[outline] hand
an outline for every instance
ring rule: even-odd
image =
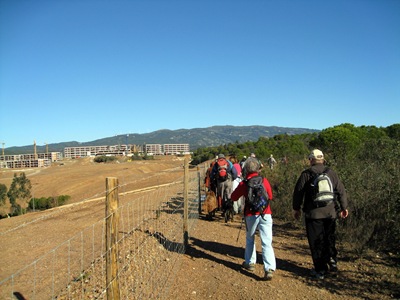
[[[341,218],[343,218],[343,219],[348,217],[348,210],[346,209],[344,210],[342,210],[340,214]]]
[[[299,220],[301,215],[301,211],[299,210],[293,210],[293,217],[297,220]]]

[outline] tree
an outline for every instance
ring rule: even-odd
[[[30,180],[26,177],[25,173],[20,173],[20,175],[15,174],[7,195],[11,204],[11,214],[16,215],[23,214],[28,202],[31,197],[31,184]]]
[[[346,161],[355,157],[363,142],[360,139],[361,133],[360,129],[355,127],[351,124],[343,124],[341,125],[330,128],[321,131],[317,138],[310,142],[311,146],[316,148],[320,147],[324,153],[329,153],[331,158],[337,163],[341,163],[338,161]]]
[[[400,123],[398,123],[387,127],[386,130],[389,137],[393,139],[400,140]]]
[[[0,205],[4,205],[5,203],[5,202],[7,195],[7,189],[6,185],[2,184],[0,184]]]

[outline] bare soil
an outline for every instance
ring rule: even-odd
[[[400,276],[399,263],[393,256],[370,252],[362,258],[358,258],[346,251],[345,245],[339,245],[339,273],[337,277],[329,276],[323,280],[313,280],[308,276],[312,264],[304,231],[301,224],[284,222],[274,217],[274,239],[273,243],[277,260],[277,270],[272,281],[263,281],[264,270],[261,263],[260,242],[257,236],[258,261],[255,272],[247,272],[240,267],[243,260],[245,238],[244,227],[241,231],[241,216],[236,215],[233,222],[226,223],[218,212],[211,222],[201,215],[194,230],[190,234],[190,244],[182,259],[181,269],[175,276],[175,281],[164,296],[168,299],[263,299],[267,297],[275,299],[400,299]],[[68,195],[72,196],[69,206],[64,207],[61,214],[55,209],[48,211],[29,213],[22,216],[0,220],[0,281],[11,275],[70,237],[97,220],[104,215],[104,205],[96,200],[105,191],[105,177],[118,177],[120,184],[127,183],[126,190],[139,190],[170,182],[183,174],[183,158],[165,157],[152,161],[109,164],[97,164],[89,159],[70,160],[44,169],[16,170],[1,170],[0,182],[9,187],[14,173],[24,171],[32,183],[34,197]]]
[[[171,299],[314,299],[400,299],[400,280],[399,262],[392,257],[371,252],[363,258],[357,258],[347,252],[343,246],[339,245],[340,254],[339,261],[339,272],[336,277],[328,276],[323,280],[314,280],[309,275],[312,263],[305,233],[299,224],[286,223],[274,218],[273,233],[274,237],[273,242],[277,263],[277,269],[272,280],[267,282],[263,280],[264,273],[261,254],[260,240],[257,236],[256,243],[258,253],[256,269],[253,273],[240,268],[244,255],[245,236],[244,231],[240,231],[241,216],[236,215],[233,222],[226,223],[218,213],[214,221],[208,221],[204,216],[200,219],[190,238],[190,245],[185,255],[181,275],[177,277],[176,284],[171,290]]]

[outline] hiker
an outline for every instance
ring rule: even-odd
[[[244,156],[243,157],[240,161],[239,163],[242,170],[243,170],[244,162],[245,162],[247,158],[248,157]]]
[[[204,177],[204,182],[206,190],[206,192],[210,191],[214,191],[212,192],[216,193],[216,184],[215,182],[211,180],[211,172],[214,165],[216,161],[212,161],[214,162],[211,162],[209,167],[206,172],[205,179]]]
[[[261,240],[262,257],[265,272],[264,277],[265,280],[271,280],[276,269],[276,261],[273,247],[272,246],[272,226],[273,222],[272,217],[272,212],[269,204],[262,212],[263,213],[251,211],[248,199],[248,181],[252,178],[259,176],[260,166],[259,160],[253,157],[250,157],[246,160],[245,167],[246,178],[240,182],[238,186],[232,193],[231,198],[233,201],[237,201],[240,197],[245,196],[244,216],[246,227],[246,243],[244,257],[243,268],[249,271],[255,271],[257,253],[256,252],[255,240],[256,230],[258,229]],[[262,183],[270,201],[273,198],[272,191],[269,181],[265,178],[262,178]]]
[[[217,193],[218,209],[220,211],[225,209],[226,205],[225,201],[230,200],[232,191],[232,181],[237,178],[237,172],[233,165],[230,161],[226,159],[224,154],[219,154],[213,168],[211,172],[211,181],[216,182],[217,189]]]
[[[232,191],[234,191],[242,180],[241,177],[242,169],[239,164],[237,159],[235,156],[231,156],[230,159],[230,160],[232,163],[234,168],[236,168],[237,173],[237,177],[236,179],[232,181]],[[234,213],[236,214],[241,213],[242,210],[243,198],[242,196],[239,200],[234,202],[233,205]]]
[[[337,174],[332,169],[325,167],[325,161],[323,152],[318,149],[314,149],[309,156],[310,168],[303,171],[298,179],[294,190],[292,206],[293,208],[293,215],[296,220],[300,219],[302,207],[305,218],[306,233],[313,262],[314,268],[311,272],[311,276],[316,279],[323,279],[329,270],[334,275],[337,271],[337,259],[336,238],[335,234],[337,217],[346,218],[348,215],[348,203],[345,189]],[[315,200],[315,192],[312,183],[317,174],[326,173],[330,179],[334,195],[333,200],[325,206],[317,207]]]
[[[272,154],[271,154],[269,158],[268,159],[269,166],[271,170],[273,169],[275,164],[277,163]]]
[[[253,158],[257,160],[259,164],[260,168],[258,169],[260,170],[264,167],[261,161],[257,158],[256,157],[255,153],[251,153],[249,157],[249,158]],[[243,164],[242,167],[242,178],[246,178],[246,168],[245,166],[247,159],[246,159]]]

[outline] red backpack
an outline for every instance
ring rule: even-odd
[[[218,174],[218,180],[221,181],[225,181],[228,177],[228,163],[226,159],[224,158],[220,158],[217,160]]]

